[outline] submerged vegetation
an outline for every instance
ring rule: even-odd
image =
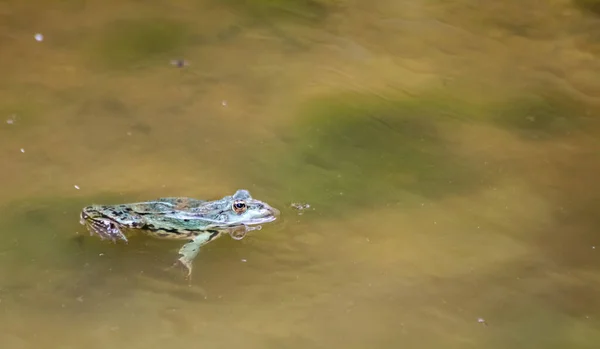
[[[160,17],[156,18],[114,20],[102,28],[97,36],[88,46],[89,54],[94,62],[105,68],[118,69],[129,69],[154,62],[158,60],[163,62],[177,56],[182,56],[188,45],[198,37],[202,37],[207,33],[200,33],[194,32],[191,25],[185,22]],[[268,28],[276,36],[295,43],[297,39],[289,35],[274,23],[284,21],[319,22],[325,19],[330,11],[342,4],[342,0],[228,0],[218,3],[227,5],[245,19],[241,21],[241,25],[231,25],[215,35],[219,39],[228,38],[236,35],[243,30],[244,25],[258,25]]]
[[[494,123],[524,138],[541,140],[553,138],[559,136],[563,136],[580,127],[584,109],[581,104],[565,96],[553,92],[548,93],[532,94],[522,97],[518,97],[512,100],[505,101],[500,104],[491,106],[489,112]]]
[[[600,15],[600,0],[574,0],[575,5],[582,9],[592,12],[596,14]]]
[[[270,160],[261,167],[261,177],[265,180],[277,184],[292,197],[302,201],[317,202],[334,210],[355,206],[406,201],[406,197],[438,197],[471,189],[479,184],[477,173],[469,163],[453,152],[452,148],[440,131],[440,127],[451,128],[452,118],[447,114],[449,110],[428,100],[399,99],[392,101],[381,100],[377,97],[341,96],[335,98],[323,98],[309,102],[301,109],[298,122],[282,133],[286,135],[287,147],[278,154],[268,155]]]
[[[483,182],[484,175],[481,163],[455,148],[452,141],[463,124],[480,124],[495,128],[499,126],[521,140],[544,139],[564,136],[580,127],[581,105],[561,95],[539,93],[533,97],[521,97],[491,104],[473,104],[441,94],[431,94],[417,98],[397,98],[392,100],[370,95],[343,95],[318,98],[303,105],[296,116],[296,121],[279,132],[286,144],[274,154],[265,155],[266,161],[260,166],[248,166],[261,170],[253,176],[288,193],[284,196],[315,203],[335,211],[363,205],[399,204],[404,205],[419,204],[418,198],[438,198],[479,189]]]
[[[94,60],[105,66],[112,68],[131,68],[136,65],[159,59],[168,61],[174,55],[180,54],[184,49],[188,41],[189,33],[187,26],[180,22],[163,19],[134,19],[130,20],[119,20],[112,23],[102,31],[99,38],[93,43],[91,48]]]
[[[242,10],[248,15],[253,16],[257,16],[261,18],[268,18],[271,20],[278,19],[288,19],[293,18],[314,21],[319,21],[325,18],[331,9],[343,4],[343,0],[227,0],[224,2],[235,8]]]

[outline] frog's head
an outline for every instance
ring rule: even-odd
[[[280,214],[279,210],[276,209],[264,202],[259,200],[253,199],[248,191],[240,188],[234,195],[223,198],[222,201],[225,205],[223,212],[227,218],[226,220],[229,226],[238,225],[258,225],[274,221]]]
[[[123,226],[118,222],[119,214],[124,212],[117,212],[117,210],[106,206],[92,205],[84,208],[80,214],[80,223],[87,228],[91,235],[97,234],[102,239],[109,239],[115,242],[118,240],[123,240],[127,242],[127,238],[122,231]]]

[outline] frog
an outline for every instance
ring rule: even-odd
[[[189,197],[163,197],[149,201],[120,204],[102,205],[95,204],[84,207],[80,214],[80,224],[86,227],[91,236],[97,235],[102,240],[128,243],[129,238],[139,233],[156,239],[186,241],[179,250],[180,257],[174,265],[179,263],[187,269],[187,278],[192,276],[193,261],[199,253],[201,247],[227,234],[235,240],[241,240],[251,231],[261,229],[263,224],[275,221],[280,215],[280,211],[265,202],[253,198],[247,189],[238,189],[235,193],[216,200],[202,200]]]

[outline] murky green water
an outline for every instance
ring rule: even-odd
[[[325,1],[93,1],[73,0],[42,2],[0,2],[0,155],[2,159],[0,214],[0,348],[8,348],[356,348],[595,348],[600,346],[600,270],[600,198],[597,175],[600,170],[600,59],[598,6],[591,0],[474,2],[462,1]],[[188,196],[214,200],[242,188],[282,210],[282,219],[240,241],[224,238],[206,246],[196,261],[191,285],[179,269],[170,269],[180,244],[141,238],[115,245],[89,236],[79,224],[79,210],[87,204],[131,202],[165,196]],[[289,206],[294,201],[312,205],[301,215]]]

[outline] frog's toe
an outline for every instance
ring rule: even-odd
[[[187,271],[187,275],[186,276],[187,278],[191,278],[192,272],[192,261],[186,258],[186,257],[182,257],[178,259],[178,262],[185,267]]]

